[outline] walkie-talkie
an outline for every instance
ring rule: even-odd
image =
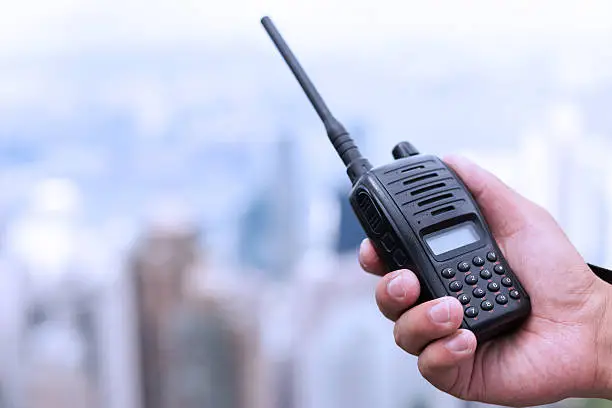
[[[495,241],[483,216],[471,194],[458,176],[436,156],[420,154],[409,142],[400,142],[391,150],[395,161],[389,164],[373,168],[367,159],[363,157],[344,126],[334,117],[269,17],[263,17],[261,22],[323,122],[329,138],[344,163],[353,186],[349,198],[352,207],[361,225],[372,242],[378,254],[390,271],[409,267],[417,274],[421,285],[421,302],[445,296],[455,296],[464,307],[463,327],[474,332],[481,343],[516,326],[530,313],[531,307],[528,295],[512,271]]]

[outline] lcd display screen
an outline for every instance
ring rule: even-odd
[[[472,222],[466,222],[447,229],[424,236],[424,239],[434,254],[439,255],[462,247],[478,241],[480,238],[476,229]]]

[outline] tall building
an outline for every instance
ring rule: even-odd
[[[233,299],[223,299],[222,295],[202,284],[206,274],[197,230],[191,228],[183,229],[149,229],[138,244],[132,257],[131,266],[135,284],[139,319],[140,367],[143,389],[143,405],[148,408],[171,408],[175,407],[196,408],[209,406],[217,408],[235,408],[258,407],[257,373],[258,353],[257,329],[249,325],[257,316],[246,317],[246,310],[231,310]]]
[[[143,391],[143,405],[148,408],[163,408],[163,386],[164,368],[167,364],[163,349],[162,333],[171,322],[174,312],[182,297],[182,284],[186,270],[196,261],[198,234],[194,231],[152,231],[147,232],[137,245],[130,261],[136,294],[139,325],[140,367]]]
[[[239,233],[238,256],[243,265],[261,272],[268,278],[274,280],[286,280],[292,273],[303,246],[301,241],[302,235],[300,231],[303,226],[303,217],[300,216],[303,204],[300,200],[302,187],[297,172],[297,154],[294,141],[291,135],[283,135],[275,146],[272,173],[269,179],[255,194],[240,222]]]

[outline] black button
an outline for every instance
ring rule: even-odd
[[[503,305],[507,303],[508,302],[508,298],[504,295],[502,294],[498,294],[495,299],[498,304]]]
[[[494,270],[497,274],[501,275],[505,273],[505,269],[502,265],[498,264],[499,265],[495,265]]]
[[[511,287],[513,283],[511,279],[507,277],[503,277],[501,281],[502,285],[506,286],[507,287]]]
[[[455,272],[454,269],[450,268],[446,268],[442,270],[441,275],[445,278],[449,279],[454,277],[455,276]]]
[[[391,233],[387,232],[388,233],[385,233],[381,239],[382,243],[383,246],[386,251],[390,253],[395,247],[395,241]]]
[[[482,288],[478,288],[478,287],[474,289],[473,292],[472,292],[475,297],[480,298],[484,297],[486,293]]]
[[[496,292],[500,290],[500,285],[496,282],[490,282],[487,287],[488,287],[488,290],[492,292]]]
[[[393,258],[396,263],[398,266],[402,266],[406,264],[407,258],[403,251],[400,249],[396,249],[394,253],[393,254]]]
[[[458,270],[462,272],[466,272],[470,269],[470,265],[466,262],[460,262],[457,266]]]
[[[464,305],[469,303],[471,299],[468,295],[464,294],[462,294],[458,296],[458,301],[459,299],[460,303]]]
[[[478,281],[478,277],[474,274],[470,274],[466,276],[465,280],[466,284],[471,285],[473,285],[477,283]]]
[[[478,256],[475,256],[472,261],[475,266],[480,266],[484,265],[485,261],[482,257]]]
[[[486,256],[488,261],[492,262],[495,262],[497,260],[497,256],[494,251],[493,253],[492,251],[490,252],[488,252]]]
[[[486,300],[481,303],[481,308],[486,311],[492,310],[494,306],[492,302],[488,300]]]
[[[465,310],[465,315],[470,318],[476,317],[478,314],[478,309],[477,309],[474,307],[470,307],[466,309]]]
[[[484,279],[490,279],[492,277],[492,273],[487,269],[485,269],[480,272],[480,276]]]
[[[451,291],[456,292],[460,291],[463,287],[463,286],[462,282],[458,281],[454,281],[450,283],[449,287]]]
[[[520,297],[520,295],[518,291],[517,290],[513,290],[509,292],[510,297],[514,299],[519,299]]]

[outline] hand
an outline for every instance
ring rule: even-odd
[[[477,201],[503,254],[531,297],[532,314],[517,331],[477,346],[474,333],[459,328],[463,317],[463,307],[455,297],[445,297],[414,306],[421,290],[414,272],[403,270],[386,274],[377,285],[376,300],[382,313],[395,322],[394,335],[397,344],[408,353],[418,356],[418,366],[422,375],[437,388],[462,399],[512,406],[529,406],[549,403],[570,397],[610,397],[612,393],[612,354],[610,345],[612,334],[612,287],[595,276],[548,212],[516,193],[491,174],[462,158],[452,157],[445,160],[463,180]],[[387,272],[367,239],[360,248],[360,263],[366,271],[381,275]]]

